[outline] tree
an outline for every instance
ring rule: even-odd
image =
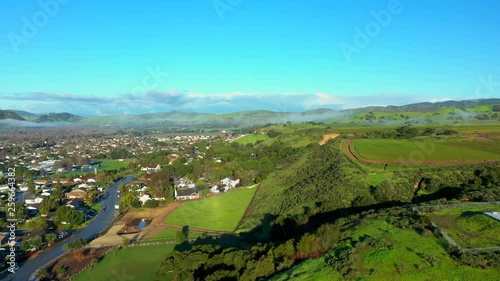
[[[48,273],[45,267],[41,267],[43,268],[39,268],[36,273],[36,276],[41,279],[46,278],[48,275]]]
[[[45,234],[45,238],[44,236],[46,242],[50,243],[54,242],[58,238],[56,233],[49,233]]]
[[[56,210],[59,206],[60,199],[58,195],[54,193],[52,195],[42,201],[39,208],[40,213],[45,214],[49,213],[48,212]]]
[[[124,208],[128,207],[139,208],[141,205],[140,201],[134,193],[126,193],[119,202],[120,208],[124,209]]]
[[[22,244],[21,246],[21,250],[26,251],[32,248],[36,248],[39,249],[42,245],[42,238],[41,236],[37,236],[29,239],[25,239]]]
[[[58,218],[59,222],[64,222],[68,223],[72,225],[79,225],[83,223],[85,219],[85,215],[81,212],[77,211],[72,208],[68,206],[63,206],[59,208],[58,208],[56,212],[57,220]]]
[[[36,187],[33,179],[31,178],[30,178],[27,183],[28,187],[28,191],[29,191],[34,194],[35,192],[36,194]]]
[[[39,217],[38,217],[31,220],[26,223],[26,226],[30,232],[33,232],[47,229],[48,228],[48,224],[45,218]]]
[[[82,238],[80,238],[71,243],[66,244],[62,247],[66,250],[74,250],[82,248],[86,243],[86,240]]]
[[[97,196],[97,191],[92,189],[92,190],[87,191],[84,196],[84,201],[86,205],[91,206],[92,206],[95,201],[95,200]]]

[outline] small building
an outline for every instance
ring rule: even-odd
[[[70,192],[66,193],[65,192],[65,197],[68,199],[83,198],[86,192],[86,191],[79,189],[75,189]]]
[[[189,200],[198,199],[199,197],[199,193],[198,189],[194,188],[185,188],[183,189],[176,189],[175,192],[175,199],[178,200]]]

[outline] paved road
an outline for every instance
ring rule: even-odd
[[[114,205],[117,203],[117,190],[119,185],[128,183],[132,181],[133,177],[126,177],[126,178],[111,185],[107,190],[109,192],[109,196],[100,202],[106,207],[106,211],[100,212],[99,215],[84,228],[77,230],[72,236],[58,244],[41,252],[37,255],[29,259],[25,264],[21,265],[19,270],[15,273],[7,273],[7,276],[0,276],[1,281],[27,281],[33,273],[41,267],[60,256],[65,252],[63,248],[64,245],[73,242],[79,238],[87,239],[103,230],[111,224],[115,217]]]

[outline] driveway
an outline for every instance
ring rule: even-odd
[[[118,186],[122,184],[126,184],[132,181],[133,177],[129,176],[111,185],[107,190],[110,195],[101,202],[103,207],[106,207],[106,211],[100,212],[96,218],[85,227],[76,231],[73,235],[54,246],[43,251],[36,255],[20,266],[20,269],[15,273],[8,272],[0,276],[0,279],[4,281],[25,281],[30,280],[30,276],[34,273],[41,267],[61,256],[65,252],[63,248],[64,245],[72,242],[79,238],[88,239],[95,234],[97,234],[108,227],[114,220],[116,214],[114,207],[117,201],[117,194]]]

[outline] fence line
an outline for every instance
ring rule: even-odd
[[[500,205],[500,201],[495,201],[491,202],[473,202],[443,205],[416,206],[415,205],[412,209],[420,215],[425,215],[421,212],[431,212],[444,209],[471,207],[480,206],[495,206]],[[475,248],[463,248],[453,239],[440,227],[434,222],[431,222],[432,226],[438,229],[440,233],[443,237],[448,243],[450,245],[457,248],[461,253],[471,253],[490,252],[500,251],[500,247]]]
[[[419,206],[415,206],[414,209],[422,211],[425,211],[430,212],[444,209],[453,208],[475,207],[478,206],[495,206],[500,205],[500,201],[495,201],[491,202],[477,202],[461,203],[445,205],[435,205]]]

